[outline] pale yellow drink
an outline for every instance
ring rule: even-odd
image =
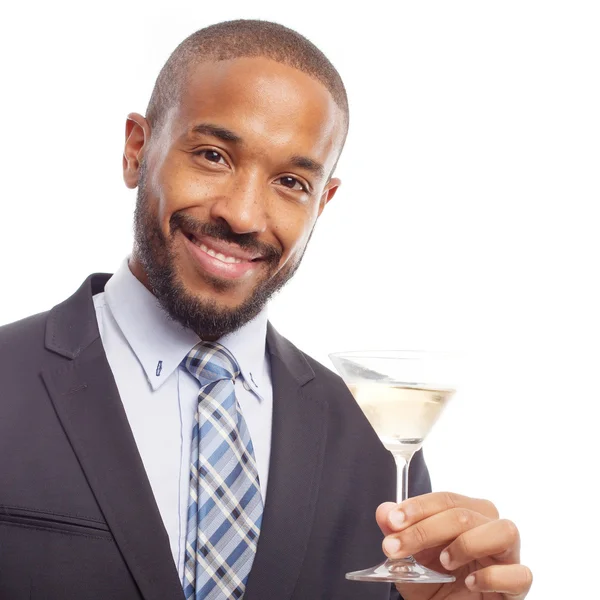
[[[443,409],[454,393],[453,389],[433,389],[425,387],[366,382],[349,385],[351,392],[384,445],[391,452],[404,455],[408,458],[421,448],[424,440],[439,417]]]

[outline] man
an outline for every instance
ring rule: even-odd
[[[519,564],[519,534],[514,524],[500,519],[492,503],[453,494],[432,493],[421,453],[415,457],[411,471],[411,499],[399,506],[385,501],[394,496],[394,465],[340,379],[282,338],[267,322],[265,303],[296,271],[318,217],[341,185],[333,173],[347,134],[349,108],[341,78],[320,51],[296,32],[268,22],[236,21],[215,25],[193,34],[177,48],[159,75],[146,115],[129,114],[123,163],[125,184],[138,190],[134,250],[115,275],[91,275],[73,296],[49,311],[0,328],[0,598],[149,600],[242,598],[246,600],[387,599],[401,595],[407,600],[524,598],[532,581],[529,569]],[[349,582],[343,573],[380,562],[382,538],[384,552],[393,558],[413,554],[425,565],[456,574],[456,583],[440,585],[397,585]]]

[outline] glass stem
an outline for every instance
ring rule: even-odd
[[[393,454],[397,469],[397,489],[396,500],[398,504],[408,499],[408,481],[409,465],[413,455],[406,457],[405,455],[397,454]]]
[[[407,456],[398,454],[394,454],[394,458],[397,470],[397,481],[396,500],[398,504],[408,499],[408,483],[409,465],[413,455]],[[415,560],[412,556],[408,556],[402,559],[387,559],[386,564],[398,564],[405,565],[409,563],[415,564]]]

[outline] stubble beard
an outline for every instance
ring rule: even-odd
[[[170,220],[170,237],[165,237],[157,219],[151,210],[146,188],[146,172],[142,167],[134,216],[134,228],[135,256],[143,268],[149,289],[172,320],[193,331],[203,340],[215,340],[238,329],[256,317],[274,294],[280,290],[293,276],[300,265],[306,246],[298,259],[283,270],[276,272],[282,255],[281,250],[257,241],[252,234],[235,234],[225,222],[215,223],[200,223],[181,213],[174,213]],[[219,306],[215,299],[205,299],[192,294],[186,287],[177,272],[178,255],[175,249],[175,235],[183,224],[189,230],[235,243],[242,247],[259,251],[264,257],[267,274],[257,284],[246,300],[234,308]],[[224,293],[236,283],[207,276],[204,280],[219,293]]]

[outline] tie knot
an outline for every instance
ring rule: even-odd
[[[240,373],[239,365],[231,353],[223,346],[215,342],[200,342],[193,347],[184,360],[183,363],[190,373],[199,380],[202,386],[215,381],[228,379],[235,380]]]

